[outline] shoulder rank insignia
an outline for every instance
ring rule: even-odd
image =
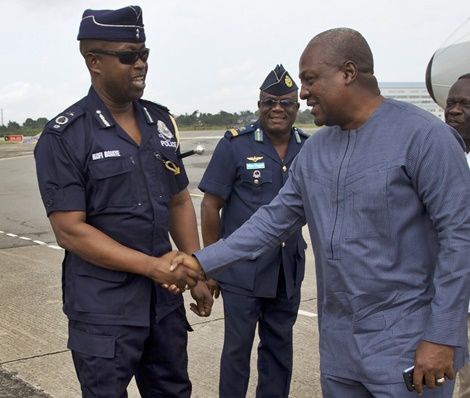
[[[259,128],[257,128],[254,132],[254,140],[258,142],[263,142],[263,131]]]
[[[75,109],[70,109],[61,114],[55,118],[49,121],[45,128],[45,130],[53,131],[58,132],[62,132],[66,129],[71,125],[72,125],[74,121],[84,114],[83,110],[79,108],[73,108]]]
[[[258,160],[262,160],[263,158],[263,156],[253,156],[251,157],[247,157],[246,159],[248,160],[256,163]]]
[[[235,137],[238,137],[239,135],[239,130],[234,128],[227,130],[224,135],[224,137],[230,140]]]

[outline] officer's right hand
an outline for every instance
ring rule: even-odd
[[[212,296],[216,299],[219,297],[220,293],[220,288],[217,282],[213,279],[210,279],[206,281],[206,284]]]
[[[176,286],[181,292],[196,285],[199,280],[204,280],[203,274],[198,270],[191,267],[183,266],[177,267],[177,269],[171,270],[171,264],[172,260],[181,253],[175,251],[169,252],[159,258],[155,257],[151,268],[148,275],[154,281],[162,285],[171,286]]]

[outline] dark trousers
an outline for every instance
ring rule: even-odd
[[[300,291],[290,299],[284,296],[276,298],[263,298],[240,295],[226,290],[222,290],[225,321],[224,344],[221,361],[219,392],[221,398],[241,398],[246,396],[250,371],[250,357],[257,323],[260,342],[258,348],[258,382],[256,396],[269,398],[288,397],[292,372],[293,353],[292,338],[292,329],[297,317],[300,300]]]
[[[172,397],[179,398],[190,397],[192,388],[187,371],[188,360],[187,353],[187,332],[189,327],[183,306],[169,314],[157,323],[154,316],[150,327],[141,327],[114,325],[97,325],[69,320],[69,347],[72,351],[73,360],[84,398],[127,398],[127,387],[134,374],[142,398]]]

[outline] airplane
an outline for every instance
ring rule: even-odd
[[[446,101],[449,89],[458,78],[463,74],[470,73],[470,18],[469,18],[460,26],[446,39],[444,43],[432,56],[427,66],[425,79],[428,92],[434,101],[444,109],[446,105]]]

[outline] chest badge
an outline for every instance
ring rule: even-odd
[[[264,162],[259,162],[255,163],[246,163],[246,169],[248,170],[265,169],[265,167],[266,167]]]
[[[172,132],[170,130],[164,122],[160,120],[158,120],[157,125],[157,129],[160,134],[165,138],[167,139],[171,139],[173,136]]]
[[[263,158],[262,156],[258,157],[260,156],[253,156],[245,158],[248,160],[256,163],[257,162],[260,160],[264,159]]]

